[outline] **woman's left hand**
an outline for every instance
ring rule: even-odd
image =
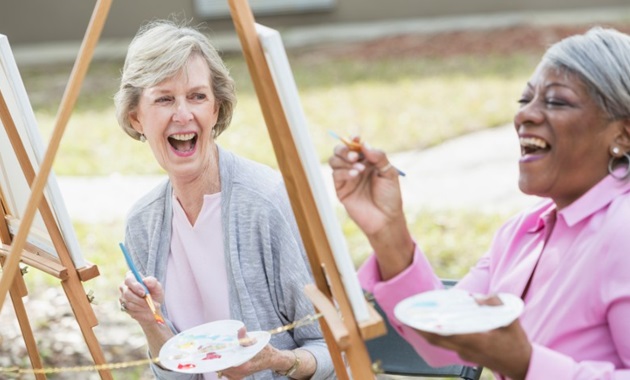
[[[220,377],[229,380],[239,380],[251,375],[252,374],[268,368],[274,357],[279,351],[269,344],[267,344],[261,351],[248,361],[238,366],[229,368],[220,372]],[[248,340],[247,335],[246,328],[242,327],[238,332],[238,338],[242,346],[248,346],[254,344],[256,340],[252,341]]]
[[[221,371],[222,378],[230,380],[239,380],[258,372],[269,368],[269,364],[278,350],[268,344],[260,351],[260,352],[247,362],[235,367],[232,367]]]
[[[516,380],[526,378],[532,351],[532,346],[518,319],[507,326],[481,333],[445,336],[421,331],[416,331],[431,344],[456,352],[462,360],[478,364]],[[488,300],[492,300],[497,297],[492,297]]]

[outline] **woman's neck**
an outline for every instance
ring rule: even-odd
[[[221,184],[218,161],[218,153],[215,149],[213,156],[209,157],[208,164],[204,170],[202,170],[200,175],[193,178],[178,178],[170,177],[175,197],[179,202],[185,212],[190,223],[194,225],[197,218],[203,206],[204,199],[204,195],[208,195],[217,193],[221,191]]]

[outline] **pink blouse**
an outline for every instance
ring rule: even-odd
[[[508,221],[496,234],[489,250],[459,283],[456,287],[484,294],[511,293],[524,298],[525,308],[519,320],[533,345],[533,350],[527,377],[531,380],[548,379],[561,380],[630,379],[630,181],[620,181],[608,176],[572,204],[559,211],[551,201],[547,200]],[[441,287],[441,283],[417,246],[412,265],[396,277],[382,283],[375,256],[370,257],[360,269],[359,277],[364,289],[373,293],[380,306],[387,312],[392,324],[414,347],[425,360],[435,366],[463,362],[454,353],[430,345],[412,329],[399,323],[393,315],[393,309],[397,303],[411,295]],[[531,282],[525,296],[524,292],[531,276]]]
[[[210,195],[205,195],[203,206],[194,226],[189,221],[178,200],[173,196],[173,212],[171,249],[167,262],[165,282],[165,305],[170,320],[179,332],[202,324],[218,320],[230,319],[227,275],[223,245],[223,235],[221,221],[221,193]],[[218,379],[215,372],[203,374],[205,380],[213,380]]]

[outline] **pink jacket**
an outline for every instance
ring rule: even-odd
[[[559,380],[630,379],[630,181],[620,181],[608,176],[571,205],[557,212],[554,203],[548,200],[508,221],[497,233],[489,250],[456,287],[484,294],[511,293],[521,297],[531,276],[532,280],[525,299],[525,308],[520,321],[534,347],[527,378],[532,380],[549,379]],[[373,293],[380,306],[386,311],[392,324],[426,361],[435,366],[463,362],[454,353],[428,345],[413,329],[400,324],[393,315],[393,309],[398,302],[412,295],[441,287],[441,283],[420,249],[416,248],[414,260],[411,266],[394,278],[386,282],[381,281],[377,263],[373,255],[360,268],[359,277],[364,289]],[[542,247],[551,221],[555,217],[555,225],[547,243]]]

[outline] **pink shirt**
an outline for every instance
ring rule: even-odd
[[[571,205],[557,212],[552,201],[546,201],[508,221],[497,233],[489,250],[457,287],[482,294],[511,293],[522,297],[527,284],[532,277],[525,299],[525,308],[519,320],[533,345],[533,351],[527,376],[529,380],[550,379],[559,380],[630,379],[630,181],[620,181],[608,176]],[[393,315],[393,309],[398,302],[415,294],[442,286],[420,249],[416,248],[413,264],[396,277],[386,282],[381,281],[377,263],[373,255],[364,263],[358,275],[365,290],[372,292],[397,329],[431,365],[437,366],[462,362],[454,353],[431,346],[412,329],[401,324]],[[555,218],[555,225],[545,244],[545,239]]]
[[[169,319],[179,332],[205,323],[217,320],[230,319],[227,275],[223,245],[223,237],[221,221],[221,194],[204,195],[204,204],[194,226],[190,224],[180,203],[173,197],[173,213],[171,249],[167,263],[165,282],[165,304]],[[208,380],[217,378],[215,373],[205,373],[204,378]]]

